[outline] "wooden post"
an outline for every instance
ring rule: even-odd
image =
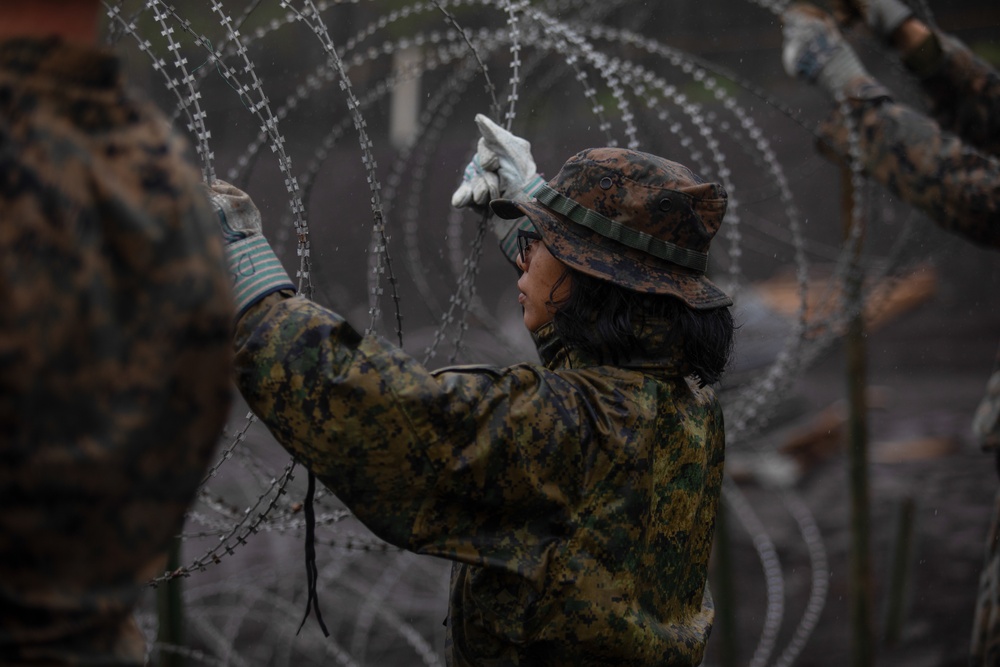
[[[856,311],[848,324],[845,343],[848,393],[848,465],[851,529],[849,602],[852,631],[850,664],[854,667],[870,667],[874,662],[874,635],[872,590],[873,584],[870,550],[870,510],[868,468],[868,430],[867,421],[865,332],[862,302],[863,271],[860,262],[860,242],[850,264],[845,284],[846,305]],[[854,220],[854,190],[849,165],[842,166],[841,208],[845,239],[849,238],[854,224],[863,225],[863,220]]]
[[[720,640],[720,667],[736,667],[738,663],[738,649],[736,619],[736,601],[728,514],[724,501],[720,501],[716,517],[714,547],[715,551],[715,583],[713,587]]]
[[[160,585],[157,590],[158,623],[157,642],[174,646],[181,646],[183,642],[183,615],[182,586],[180,577],[175,577]],[[183,657],[175,652],[160,650],[158,663],[159,667],[182,667],[184,663]],[[179,537],[175,537],[172,541],[168,555],[167,568],[171,572],[180,566],[180,549],[181,541]]]
[[[915,507],[914,499],[909,496],[902,499],[898,515],[898,523],[890,576],[889,592],[885,623],[885,640],[887,645],[892,646],[897,645],[902,635],[907,597],[907,587],[912,559]]]

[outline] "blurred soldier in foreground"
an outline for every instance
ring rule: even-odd
[[[213,185],[215,201],[223,214],[227,257],[237,278],[236,378],[245,399],[276,437],[380,537],[402,548],[454,561],[448,623],[447,660],[456,667],[627,665],[698,665],[715,615],[706,576],[721,485],[725,442],[722,411],[712,387],[727,365],[733,342],[731,299],[705,277],[710,242],[722,223],[728,198],[721,185],[702,181],[684,166],[656,156],[617,148],[590,148],[571,157],[547,184],[538,177],[526,142],[479,116],[483,139],[452,204],[492,206],[503,250],[520,271],[517,288],[525,326],[532,333],[541,361],[507,367],[467,366],[431,371],[381,338],[359,335],[342,317],[298,295],[261,232],[259,213],[245,194],[221,182]]]
[[[878,38],[897,51],[906,67],[916,76],[928,98],[932,117],[894,101],[891,92],[871,77],[839,32],[832,18],[811,5],[794,4],[783,15],[785,43],[783,57],[787,73],[818,84],[837,100],[845,100],[858,134],[861,162],[867,173],[903,199],[922,209],[939,225],[985,247],[1000,247],[1000,74],[969,51],[961,42],[923,23],[901,0],[835,0],[835,14],[844,24],[862,20]],[[972,665],[1000,665],[1000,493],[995,518],[988,540],[972,641]],[[995,371],[974,419],[973,430],[984,448],[996,450],[1000,469],[1000,371]],[[849,146],[847,121],[838,108],[820,130],[825,142],[837,155],[847,155]]]
[[[164,572],[167,549],[199,484],[223,424],[230,398],[232,301],[212,211],[206,206],[197,171],[181,159],[184,148],[159,113],[126,94],[116,58],[95,46],[98,0],[5,0],[0,3],[0,303],[0,613],[0,665],[143,665],[146,647],[131,614],[144,582]]]

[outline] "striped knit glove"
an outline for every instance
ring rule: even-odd
[[[224,181],[216,180],[210,186],[208,196],[218,215],[223,237],[224,253],[228,268],[233,280],[233,289],[236,306],[237,320],[253,305],[269,294],[284,289],[295,290],[294,285],[262,233],[261,214],[249,195]]]

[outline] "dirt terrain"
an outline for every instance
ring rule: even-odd
[[[997,480],[993,456],[979,451],[972,441],[969,422],[984,388],[1000,338],[1000,311],[994,306],[1000,273],[994,255],[935,234],[945,249],[935,260],[938,276],[935,294],[919,307],[898,317],[867,337],[870,445],[871,549],[873,564],[873,611],[876,628],[876,664],[913,667],[965,665],[985,536],[991,519]],[[848,549],[850,542],[846,460],[842,438],[830,416],[846,392],[843,348],[837,345],[800,380],[794,393],[792,415],[769,436],[782,443],[834,424],[830,437],[815,446],[800,479],[790,488],[815,515],[829,559],[829,592],[819,623],[795,664],[806,666],[849,665]],[[806,548],[779,493],[765,483],[740,475],[740,458],[734,455],[730,473],[745,480],[739,484],[774,540],[785,576],[785,611],[775,657],[786,647],[802,614],[811,578]],[[766,608],[761,567],[747,533],[733,527],[739,664],[748,664],[757,645]],[[886,638],[889,580],[900,564],[907,567],[901,629],[893,642]],[[894,565],[893,557],[902,509],[907,501],[914,503],[911,549]],[[714,635],[706,664],[720,664],[722,629]]]

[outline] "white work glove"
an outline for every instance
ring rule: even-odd
[[[536,172],[536,165],[530,150],[530,142],[507,131],[482,114],[477,114],[475,120],[481,134],[476,155],[466,168],[462,183],[452,196],[452,205],[458,209],[467,206],[486,207],[492,199],[510,199],[523,201],[529,199],[544,181]],[[502,251],[513,264],[517,255],[516,230],[521,227],[531,227],[527,218],[508,220],[493,215],[491,229],[500,242]]]
[[[262,233],[261,214],[251,198],[244,192],[224,181],[216,180],[208,188],[208,197],[218,216],[223,237],[225,259],[233,281],[233,289],[238,320],[248,308],[269,294],[284,289],[295,289],[294,285]]]
[[[817,7],[804,3],[793,3],[787,7],[782,16],[783,44],[782,61],[786,72],[791,76],[817,83],[835,98],[842,94],[850,83],[860,78],[871,78],[853,50],[842,37],[832,18]]]
[[[499,174],[494,171],[487,171],[482,164],[481,153],[485,152],[482,146],[482,139],[480,139],[480,148],[464,170],[462,182],[452,195],[451,203],[454,208],[461,208],[471,205],[479,207],[485,207],[490,200],[499,198],[500,194],[499,181]]]
[[[530,142],[507,131],[482,114],[477,114],[475,120],[481,135],[476,154],[467,166],[463,175],[463,181],[452,195],[452,206],[459,208],[471,205],[484,207],[493,199],[526,199],[532,190],[528,186],[540,181],[530,149]]]

